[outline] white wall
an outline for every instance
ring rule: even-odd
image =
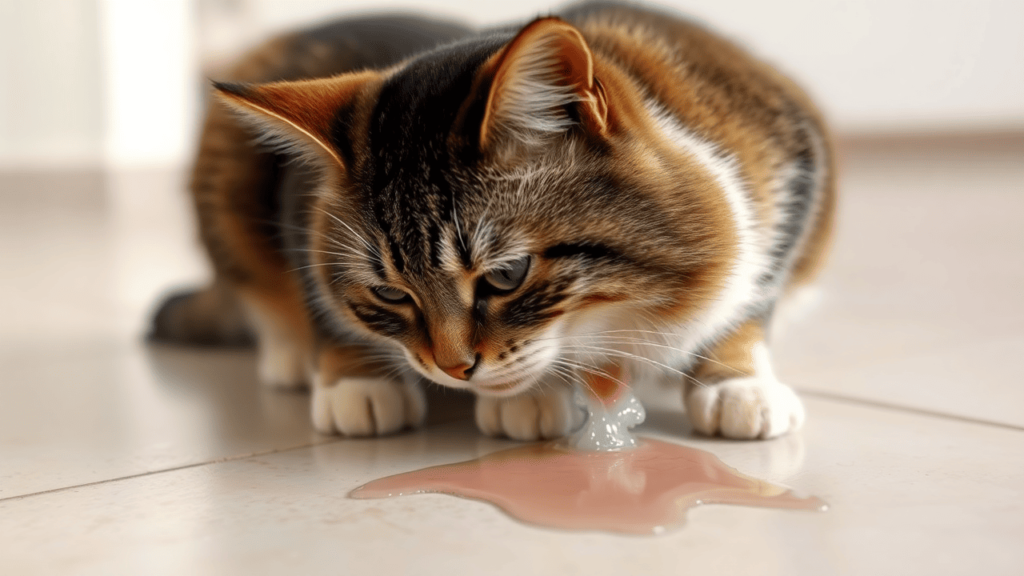
[[[102,96],[102,60],[99,48],[99,26],[95,0],[0,0],[0,166],[94,165],[103,157],[102,145],[105,119]]]
[[[266,35],[333,14],[402,9],[444,15],[480,25],[526,18],[562,4],[535,0],[0,0],[0,166],[63,164],[104,158],[116,165],[174,164],[186,161],[194,144],[202,86],[198,54],[207,65],[216,65]],[[794,75],[815,94],[841,133],[1024,130],[1024,0],[665,0],[667,4],[705,20]]]
[[[745,45],[799,79],[821,101],[839,130],[848,133],[962,130],[966,131],[1024,129],[1024,0],[662,0],[653,2],[696,17]],[[565,3],[540,0],[394,0],[345,0],[344,12],[373,12],[385,6],[443,14],[481,26],[548,12]],[[338,2],[331,0],[248,0],[247,22],[256,30],[280,30],[338,11]]]

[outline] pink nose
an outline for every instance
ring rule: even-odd
[[[472,363],[463,363],[451,366],[443,366],[439,363],[437,367],[453,378],[460,380],[467,381],[470,379],[479,361],[480,357],[478,354]]]

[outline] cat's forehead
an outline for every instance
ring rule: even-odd
[[[459,160],[451,158],[446,144],[462,102],[469,93],[478,66],[490,52],[483,49],[476,58],[453,50],[439,50],[420,57],[389,77],[382,87],[372,110],[367,137],[367,161],[361,172],[367,209],[383,235],[385,253],[389,255],[395,268],[402,273],[422,274],[441,265],[445,239],[453,228],[456,209],[465,194],[474,192],[472,188],[461,186],[451,178],[452,167]]]
[[[381,256],[392,271],[409,280],[457,279],[469,272],[492,269],[529,253],[530,243],[525,228],[516,226],[513,220],[499,213],[489,217],[479,210],[477,203],[456,201],[454,195],[436,194],[432,202],[419,202],[419,209],[409,208],[414,202],[392,205],[375,216]]]
[[[557,190],[565,188],[573,169],[557,159],[545,158],[507,170],[478,165],[480,159],[450,146],[453,133],[459,130],[459,116],[474,87],[480,66],[510,38],[498,35],[491,41],[437,50],[414,60],[383,83],[368,121],[366,164],[360,172],[366,208],[378,228],[384,244],[383,251],[400,274],[416,276],[453,268],[456,261],[466,269],[500,265],[501,261],[516,259],[525,249],[524,226],[545,216],[551,203],[573,202],[569,197],[559,200]]]
[[[409,172],[391,180],[378,190],[369,192],[365,206],[382,242],[382,251],[399,274],[417,276],[494,268],[515,260],[549,243],[566,240],[580,231],[574,223],[587,216],[598,216],[614,207],[599,199],[614,197],[609,191],[615,185],[594,170],[579,171],[556,160],[523,165],[514,170],[500,171],[440,163],[423,163],[415,173]]]
[[[463,104],[470,95],[480,67],[501,46],[501,38],[492,42],[484,42],[438,49],[413,60],[387,78],[379,90],[372,110],[367,137],[373,173],[378,187],[389,180],[413,174],[425,167],[434,166],[447,160],[447,142]]]

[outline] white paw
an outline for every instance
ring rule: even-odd
[[[687,412],[694,429],[703,434],[710,435],[720,434],[724,437],[738,439],[772,438],[800,428],[806,418],[802,402],[790,387],[769,378],[752,377],[729,380],[713,385],[693,388],[685,400]]]
[[[563,437],[582,425],[584,417],[581,410],[573,402],[571,389],[561,385],[555,385],[542,390],[532,390],[509,398],[477,397],[475,413],[478,428],[485,434],[492,436],[506,436],[515,440],[528,441]]]
[[[267,339],[260,342],[258,358],[258,376],[261,383],[272,388],[288,389],[303,388],[307,383],[307,360],[303,349],[284,339]]]
[[[415,427],[421,425],[426,415],[426,398],[418,384],[385,379],[365,378],[343,378],[329,385],[317,381],[313,387],[311,407],[313,425],[319,432],[327,434],[339,433],[348,436],[370,436],[394,433],[405,427]]]

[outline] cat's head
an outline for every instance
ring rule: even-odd
[[[588,334],[626,319],[633,325],[680,321],[710,296],[722,276],[723,242],[715,225],[728,219],[724,206],[709,200],[708,176],[682,159],[660,131],[641,90],[615,68],[599,61],[578,30],[557,19],[539,19],[518,32],[443,47],[388,70],[351,73],[328,79],[258,85],[217,85],[224,99],[319,168],[323,176],[309,218],[309,273],[316,303],[340,330],[352,326],[402,346],[410,365],[434,382],[503,397],[531,387],[544,372],[571,368],[572,352],[601,357],[600,343]]]

